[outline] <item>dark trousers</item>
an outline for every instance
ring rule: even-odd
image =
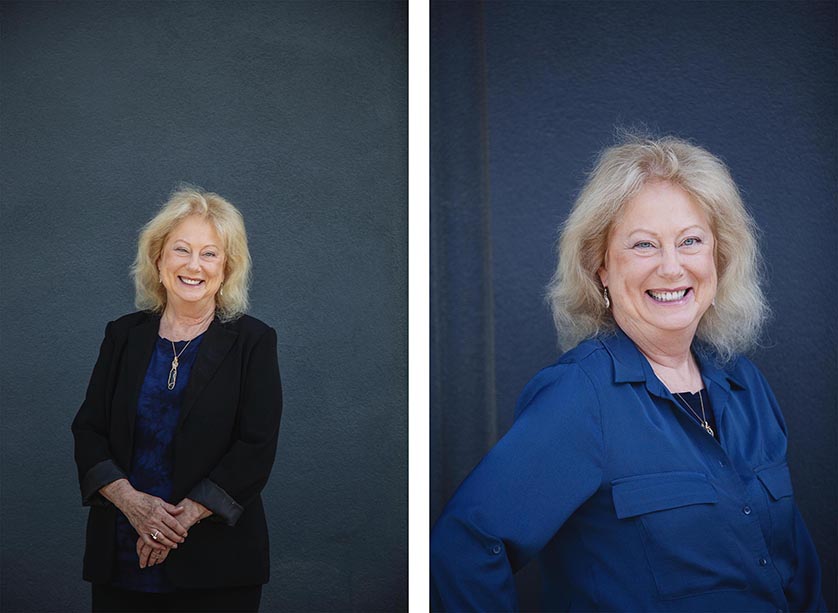
[[[118,612],[219,612],[258,612],[262,589],[262,585],[216,589],[194,590],[179,590],[169,593],[152,593],[124,590],[101,584],[92,584],[92,609],[93,613]]]

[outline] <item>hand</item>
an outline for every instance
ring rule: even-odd
[[[176,519],[185,509],[180,506],[176,507],[159,498],[134,489],[126,479],[120,479],[99,489],[103,496],[110,500],[123,512],[142,540],[150,547],[161,552],[165,549],[176,548],[178,543],[182,543],[188,534],[186,528]]]
[[[195,524],[199,522],[203,519],[212,515],[212,512],[201,504],[188,498],[185,498],[178,503],[178,508],[183,508],[183,512],[178,516],[178,520],[187,530]]]
[[[142,537],[139,537],[137,543],[136,548],[139,560],[139,566],[141,569],[150,566],[163,563],[167,557],[170,549],[166,548],[162,550],[154,549],[145,543]]]
[[[206,507],[188,498],[184,498],[178,505],[182,510],[178,516],[178,522],[188,530],[196,523],[212,514]],[[138,556],[140,569],[163,563],[167,557],[170,549],[166,548],[161,550],[155,549],[149,546],[142,537],[138,538],[136,549]]]

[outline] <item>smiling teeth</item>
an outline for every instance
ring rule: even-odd
[[[683,298],[687,291],[687,289],[671,292],[655,292],[650,290],[646,292],[656,300],[663,302],[677,301]]]
[[[195,280],[189,279],[182,277],[179,278],[185,283],[189,285],[197,285],[201,283],[201,280]]]

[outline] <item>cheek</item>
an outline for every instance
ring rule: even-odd
[[[716,283],[718,279],[717,269],[716,267],[714,258],[712,256],[708,256],[702,264],[703,275],[706,279],[710,280],[714,283]]]
[[[211,270],[212,282],[215,284],[220,283],[223,278],[223,265],[217,264],[212,266]]]
[[[619,256],[612,259],[612,265],[610,273],[612,283],[621,283],[624,285],[631,285],[637,283],[649,274],[648,267],[648,261],[632,254]]]

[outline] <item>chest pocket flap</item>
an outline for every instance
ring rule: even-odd
[[[718,502],[718,495],[703,473],[682,471],[641,475],[622,478],[612,481],[612,496],[617,518],[623,519],[649,513],[690,505]]]
[[[775,501],[793,494],[791,480],[787,462],[782,463],[771,466],[755,469],[755,473]]]

